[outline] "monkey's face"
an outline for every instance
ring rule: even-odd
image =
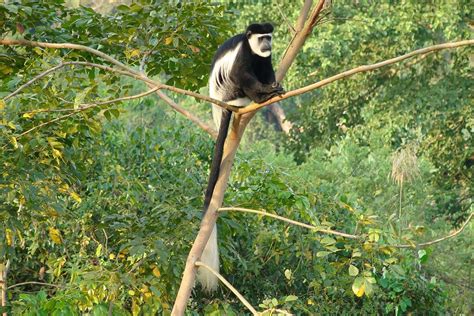
[[[253,53],[262,57],[268,57],[271,55],[272,43],[272,34],[270,33],[260,34],[247,32],[247,36],[251,49]]]

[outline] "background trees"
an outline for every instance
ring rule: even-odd
[[[425,249],[400,250],[391,246],[444,235],[472,211],[473,105],[468,48],[420,56],[402,64],[342,80],[317,91],[281,102],[294,129],[287,135],[276,133],[260,120],[253,124],[236,161],[224,204],[265,209],[302,222],[366,236],[364,243],[319,234],[252,215],[228,212],[219,218],[223,273],[260,310],[277,308],[299,313],[376,313],[449,311],[468,313],[472,307],[472,227],[457,237],[456,243],[447,241]],[[81,51],[3,46],[0,51],[0,148],[0,196],[0,262],[11,261],[8,279],[10,303],[14,313],[40,313],[150,314],[170,311],[179,284],[185,258],[198,226],[212,143],[208,135],[152,97],[82,110],[82,106],[146,91],[147,87],[133,80],[90,67],[68,66],[39,80],[14,97],[6,96],[36,75],[64,61],[104,62],[94,55]],[[219,42],[252,20],[270,20],[277,24],[275,61],[279,60],[291,35],[289,28],[300,11],[297,3],[271,6],[193,3],[153,5],[142,3],[112,7],[100,14],[88,8],[25,1],[0,5],[0,36],[48,42],[71,42],[96,48],[132,66],[170,84],[194,90],[204,87],[212,54]],[[373,4],[335,1],[327,15],[316,28],[283,83],[288,91],[359,65],[372,63],[437,43],[469,38],[469,20],[473,14],[467,1],[446,5],[413,2]],[[242,313],[242,306],[223,288],[214,298],[204,297],[196,290],[189,306],[190,313]],[[417,176],[401,188],[389,178],[395,152],[404,152],[416,160]],[[187,98],[178,98],[180,105],[204,118],[209,105]],[[21,135],[32,128],[75,110],[74,115]],[[32,281],[51,284],[18,284]]]

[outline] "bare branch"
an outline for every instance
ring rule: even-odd
[[[22,137],[27,134],[33,131],[50,124],[63,120],[72,116],[79,113],[92,108],[107,105],[118,102],[130,100],[140,98],[148,95],[158,90],[160,87],[156,87],[140,94],[129,96],[123,97],[111,100],[96,103],[88,104],[84,104],[76,109],[69,109],[73,111],[72,112],[55,118],[51,120],[42,123],[27,130],[19,135],[18,137]]]
[[[454,237],[461,233],[465,228],[473,217],[474,213],[471,213],[468,217],[466,221],[463,223],[459,229],[451,233],[446,236],[427,242],[425,242],[413,245],[404,244],[402,245],[394,245],[394,247],[401,248],[419,248],[429,246],[440,242]]]
[[[32,41],[21,39],[0,39],[0,44],[10,46],[22,46],[41,47],[45,48],[66,49],[72,49],[76,50],[85,51],[95,55],[117,66],[122,69],[134,73],[138,73],[132,69],[119,61],[108,55],[100,51],[83,45],[67,43],[51,43]]]
[[[237,297],[247,308],[253,315],[260,315],[245,298],[221,275],[216,271],[207,265],[202,262],[198,261],[194,264],[199,267],[203,267],[210,271],[213,274],[228,288],[234,293]]]
[[[196,116],[192,113],[181,107],[163,92],[161,91],[156,91],[156,93],[161,99],[178,112],[180,113],[198,125],[198,126],[209,134],[210,134],[213,139],[217,139],[217,131],[207,124],[206,124],[202,121]]]
[[[277,219],[294,225],[302,227],[322,233],[335,235],[351,239],[359,239],[363,236],[354,235],[328,229],[322,229],[312,225],[307,224],[293,220],[274,214],[262,211],[257,210],[238,207],[224,207],[218,209],[219,212],[224,211],[235,211],[247,213],[252,213],[261,215]]]
[[[207,124],[189,111],[180,106],[172,99],[162,91],[156,91],[156,95],[175,110],[183,115],[189,119],[210,135],[214,140],[217,139],[217,131],[209,125]],[[145,72],[143,67],[140,67],[140,73],[144,76],[146,76]],[[150,83],[146,83],[150,87],[154,86]]]
[[[26,281],[28,282],[23,282],[12,285],[7,288],[7,289],[11,289],[17,287],[25,285],[33,284],[34,285],[41,285],[54,287],[58,288],[62,288],[64,286],[48,283],[42,282],[30,281]]]
[[[474,44],[474,40],[466,40],[462,41],[441,44],[419,49],[401,56],[390,59],[370,65],[360,66],[325,79],[310,85],[288,92],[283,95],[275,97],[263,103],[259,104],[253,103],[246,107],[240,109],[235,113],[243,114],[251,112],[273,103],[279,101],[295,96],[300,95],[324,86],[338,80],[346,78],[358,73],[370,71],[392,64],[399,62],[417,55],[426,54],[430,52],[445,49],[450,49],[459,47],[472,45]]]
[[[0,266],[0,306],[2,307],[6,307],[8,302],[7,287],[7,280],[11,262],[10,260],[6,260],[5,264],[1,263]],[[8,316],[6,312],[5,312],[1,314],[3,315],[1,316]],[[21,205],[20,203],[20,207],[21,209]]]
[[[303,5],[301,8],[300,13],[298,19],[296,23],[296,31],[301,31],[303,28],[308,15],[312,5],[312,0],[305,0]]]
[[[316,7],[312,11],[307,23],[300,29],[297,28],[297,31],[287,47],[280,62],[279,67],[276,73],[276,81],[281,82],[283,78],[286,74],[294,60],[297,54],[306,41],[306,39],[312,31],[315,25],[315,22],[321,11],[323,7],[325,0],[320,0]],[[300,21],[305,21],[309,10],[311,6],[306,0],[305,3],[300,13],[297,24],[302,22]]]

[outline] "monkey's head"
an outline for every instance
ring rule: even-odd
[[[273,26],[269,23],[265,23],[261,24],[253,24],[249,25],[246,31],[246,36],[248,40],[252,53],[262,57],[268,57],[271,55]]]

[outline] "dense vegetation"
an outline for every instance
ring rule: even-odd
[[[338,81],[322,89],[281,102],[293,127],[289,135],[275,131],[258,116],[237,156],[224,205],[262,209],[309,224],[363,236],[362,241],[327,235],[250,214],[224,212],[218,222],[223,275],[259,310],[283,309],[298,314],[472,314],[473,231],[471,225],[455,237],[429,247],[398,248],[446,235],[473,213],[474,116],[471,47],[420,56],[397,65]],[[35,127],[87,104],[142,92],[148,88],[132,79],[89,67],[67,66],[39,80],[14,97],[6,96],[36,75],[65,61],[106,62],[88,52],[15,46],[1,46],[0,59],[0,269],[9,261],[7,309],[15,315],[108,315],[169,314],[177,292],[186,257],[198,229],[213,142],[207,134],[154,97],[86,109],[58,121]],[[205,87],[211,57],[218,44],[252,20],[269,20],[278,26],[275,36],[275,65],[292,35],[287,26],[297,19],[300,4],[292,2],[270,6],[259,4],[211,4],[206,2],[152,3],[141,1],[97,11],[58,1],[25,1],[0,4],[0,38],[16,38],[47,42],[69,42],[93,47],[138,69],[145,60],[147,73],[169,84],[196,91]],[[385,1],[334,1],[304,47],[283,83],[288,91],[360,65],[373,63],[438,43],[468,39],[472,30],[472,5],[466,0],[447,4]],[[211,298],[196,288],[189,306],[189,314],[237,315],[247,312],[233,294],[223,287]],[[208,104],[180,96],[172,96],[199,117],[210,117]]]

